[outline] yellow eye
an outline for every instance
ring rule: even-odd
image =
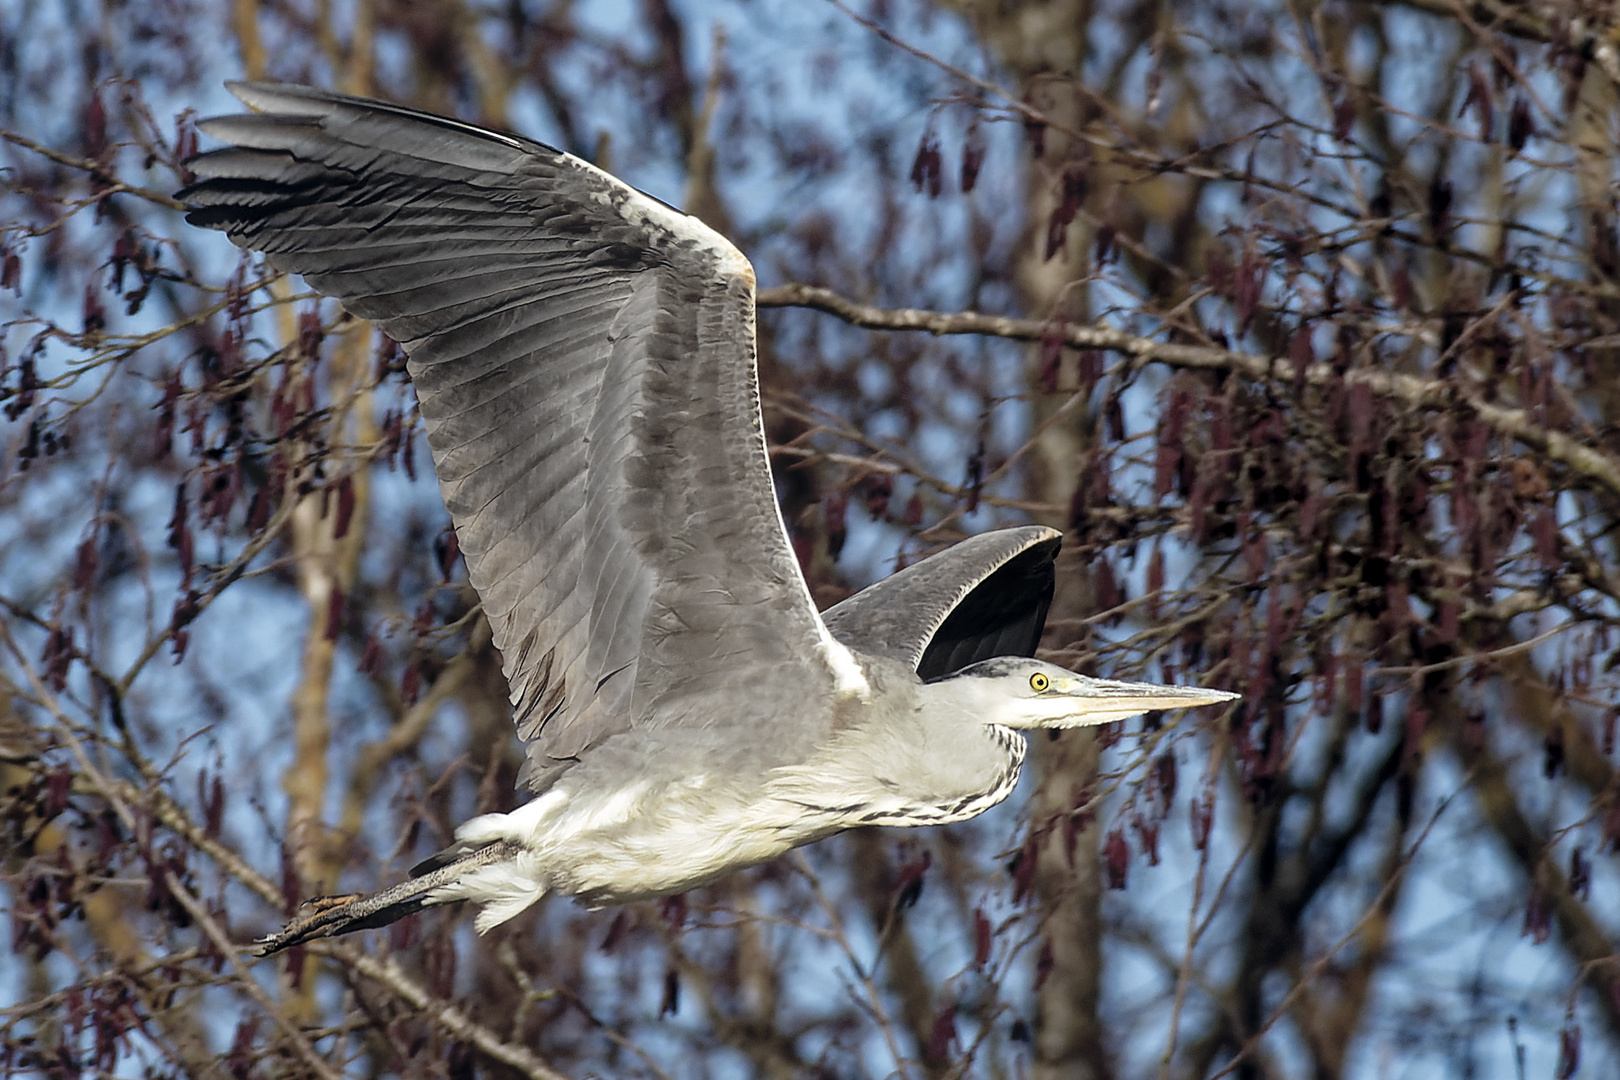
[[[1044,692],[1049,688],[1050,680],[1046,673],[1036,672],[1030,676],[1030,686],[1037,693]]]

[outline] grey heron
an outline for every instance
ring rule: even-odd
[[[1226,691],[1096,680],[1032,658],[1050,601],[1059,533],[1036,526],[982,534],[910,567],[818,615],[786,535],[769,470],[755,373],[755,274],[741,252],[708,227],[585,162],[537,142],[388,104],[299,86],[232,82],[229,89],[254,112],[203,121],[201,130],[227,144],[190,161],[197,180],[182,192],[192,223],[216,229],[380,326],[404,347],[445,502],[503,662],[531,800],[511,813],[484,814],[459,826],[453,847],[418,867],[410,880],[375,894],[322,898],[261,946],[268,953],[317,937],[384,925],[428,905],[476,900],[483,933],[553,892],[599,906],[678,893],[849,827],[960,822],[1005,799],[1018,780],[1028,729],[1069,727],[1233,699]]]

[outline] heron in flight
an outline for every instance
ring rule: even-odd
[[[189,162],[198,180],[182,192],[191,223],[216,229],[381,327],[405,349],[442,492],[500,654],[526,762],[518,780],[534,797],[513,812],[480,815],[457,828],[454,846],[417,867],[408,881],[375,894],[321,898],[261,947],[266,954],[318,937],[384,925],[429,905],[481,902],[474,925],[484,933],[554,892],[595,907],[678,893],[847,828],[960,822],[1000,802],[1014,789],[1026,751],[1024,730],[1106,723],[1146,712],[1229,701],[1230,692],[1090,679],[1033,658],[1051,597],[1059,533],[1036,526],[976,535],[817,614],[784,528],[769,469],[755,370],[755,275],[740,251],[702,223],[579,159],[537,142],[384,103],[298,86],[233,82],[229,88],[253,113],[205,120],[201,130],[227,144]]]

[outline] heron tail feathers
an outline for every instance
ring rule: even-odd
[[[335,936],[388,925],[430,906],[458,901],[467,897],[456,896],[453,887],[467,873],[513,856],[517,845],[499,842],[466,853],[385,890],[372,894],[353,894],[313,898],[301,906],[300,913],[279,932],[256,941],[259,956],[268,956],[314,939]],[[512,916],[508,915],[491,922],[492,926]],[[481,912],[479,930],[486,930]]]

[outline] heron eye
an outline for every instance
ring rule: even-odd
[[[1030,678],[1030,685],[1033,690],[1037,692],[1043,692],[1047,690],[1050,684],[1050,679],[1045,673],[1036,672]]]

